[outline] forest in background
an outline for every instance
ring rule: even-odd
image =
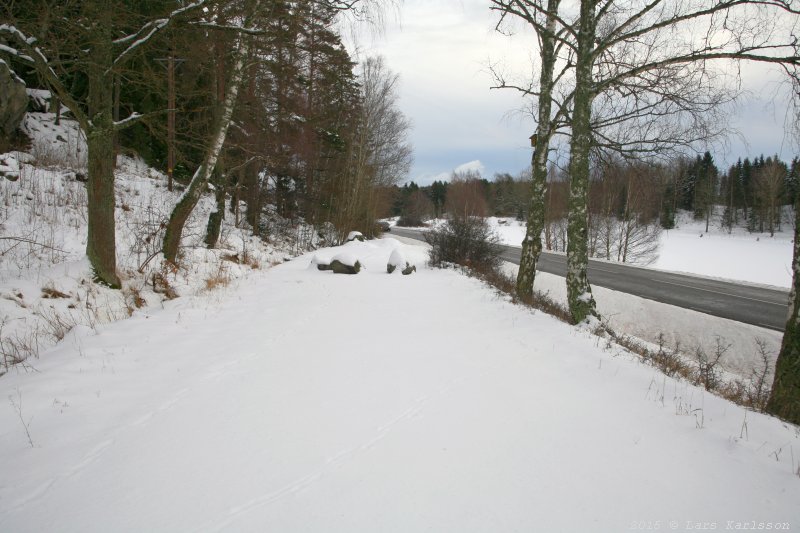
[[[706,222],[706,230],[721,230],[729,233],[739,226],[752,233],[774,233],[793,223],[786,215],[786,208],[794,208],[800,184],[800,157],[788,163],[775,156],[740,159],[726,170],[719,168],[709,152],[693,157],[679,157],[666,163],[652,164],[608,158],[593,167],[589,188],[589,256],[623,262],[646,263],[656,252],[660,231],[675,228],[677,210],[691,211],[695,220]],[[527,220],[531,185],[530,171],[518,175],[498,174],[490,181],[474,171],[454,173],[449,181],[437,180],[430,185],[420,186],[413,182],[392,188],[391,216],[398,217],[398,226],[420,227],[431,219],[464,214],[483,217],[492,216]],[[545,201],[544,250],[566,252],[569,182],[566,170],[550,166]]]

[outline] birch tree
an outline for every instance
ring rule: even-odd
[[[525,236],[522,243],[521,257],[516,286],[517,293],[521,296],[530,296],[533,291],[537,262],[542,250],[542,234],[545,224],[545,199],[547,184],[547,165],[550,142],[556,129],[557,119],[553,117],[553,91],[557,81],[556,66],[560,48],[563,44],[562,37],[567,28],[559,29],[558,22],[561,0],[533,1],[527,0],[491,0],[491,9],[500,12],[501,23],[507,17],[516,17],[522,19],[535,30],[539,43],[539,57],[540,65],[538,89],[516,87],[522,92],[537,98],[537,129],[532,141],[534,149],[531,161],[532,175],[531,194]],[[571,65],[567,63],[560,72],[562,76]],[[497,87],[509,87],[503,79]]]
[[[790,0],[684,0],[677,2],[662,0],[580,0],[576,19],[559,14],[556,20],[565,45],[574,56],[574,87],[560,105],[570,107],[565,115],[569,125],[570,147],[569,179],[570,185],[567,287],[570,309],[574,320],[579,322],[596,313],[587,273],[587,194],[592,151],[612,150],[630,157],[644,156],[673,147],[688,146],[699,140],[706,140],[725,133],[725,127],[710,119],[731,96],[719,82],[725,67],[714,68],[713,62],[750,60],[778,64],[796,64],[798,59],[793,33],[797,23],[797,6]],[[526,5],[543,17],[546,8],[539,2],[527,1]]]
[[[248,32],[261,7],[261,0],[249,0],[245,6],[245,15],[235,24],[240,30],[233,56],[230,76],[225,85],[225,96],[216,113],[215,124],[203,161],[194,174],[189,184],[171,213],[165,231],[162,249],[166,260],[175,264],[184,226],[208,185],[222,150],[241,86],[244,79],[245,63],[249,55],[252,37]]]
[[[774,380],[766,408],[767,412],[780,417],[792,423],[800,425],[800,196],[795,201],[795,228],[792,267],[793,279],[789,299],[789,311],[779,354],[776,363]],[[797,120],[793,124],[792,133],[797,143],[800,144],[800,74],[795,70],[787,69],[792,89],[794,111]]]

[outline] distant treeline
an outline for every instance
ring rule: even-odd
[[[739,225],[753,232],[774,232],[783,229],[782,207],[795,204],[800,186],[800,157],[788,163],[775,156],[740,159],[725,172],[719,170],[710,152],[691,158],[682,156],[665,163],[651,163],[613,159],[597,161],[593,169],[589,195],[589,247],[591,256],[629,262],[646,262],[655,256],[659,230],[675,228],[677,210],[693,212],[695,219],[706,221],[707,229],[720,228],[730,231]],[[429,219],[450,215],[513,217],[521,221],[526,220],[531,191],[530,173],[525,171],[517,176],[497,173],[491,181],[472,171],[464,173],[454,173],[450,181],[435,181],[430,185],[420,186],[413,182],[391,188],[392,203],[385,214],[399,217],[400,225],[419,226]],[[565,170],[550,166],[546,196],[546,223],[543,236],[545,249],[562,251],[566,249],[567,228],[566,224],[569,180]]]

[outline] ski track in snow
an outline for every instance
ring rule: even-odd
[[[124,439],[131,430],[144,428],[158,416],[171,410],[193,391],[198,390],[202,391],[205,384],[211,381],[215,381],[227,375],[232,367],[239,366],[256,357],[257,353],[250,353],[231,360],[214,365],[206,373],[194,386],[181,389],[154,409],[143,414],[134,420],[116,428],[111,436],[101,442],[89,451],[80,461],[57,476],[49,480],[35,489],[25,497],[10,506],[9,511],[19,511],[28,505],[45,496],[62,481],[73,477],[81,472],[94,463],[113,447],[116,442]],[[277,341],[297,335],[300,330],[315,319],[325,309],[326,305],[314,307],[310,313],[303,313],[294,321],[292,326],[284,329],[273,338]]]
[[[203,531],[222,531],[232,526],[244,514],[277,501],[286,496],[302,491],[321,479],[327,474],[344,467],[359,455],[370,450],[389,435],[393,428],[399,424],[422,416],[426,404],[440,396],[444,396],[453,388],[466,380],[466,376],[460,376],[451,380],[444,386],[431,395],[426,394],[422,395],[398,415],[376,429],[375,436],[356,446],[342,450],[326,459],[323,467],[297,479],[281,488],[263,495],[238,506],[231,508],[229,515],[225,520]]]

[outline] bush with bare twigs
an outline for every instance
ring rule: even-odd
[[[432,247],[429,254],[431,266],[440,266],[446,263],[453,263],[486,271],[496,269],[500,264],[500,239],[491,229],[485,219],[478,217],[453,217],[425,234],[425,240]]]

